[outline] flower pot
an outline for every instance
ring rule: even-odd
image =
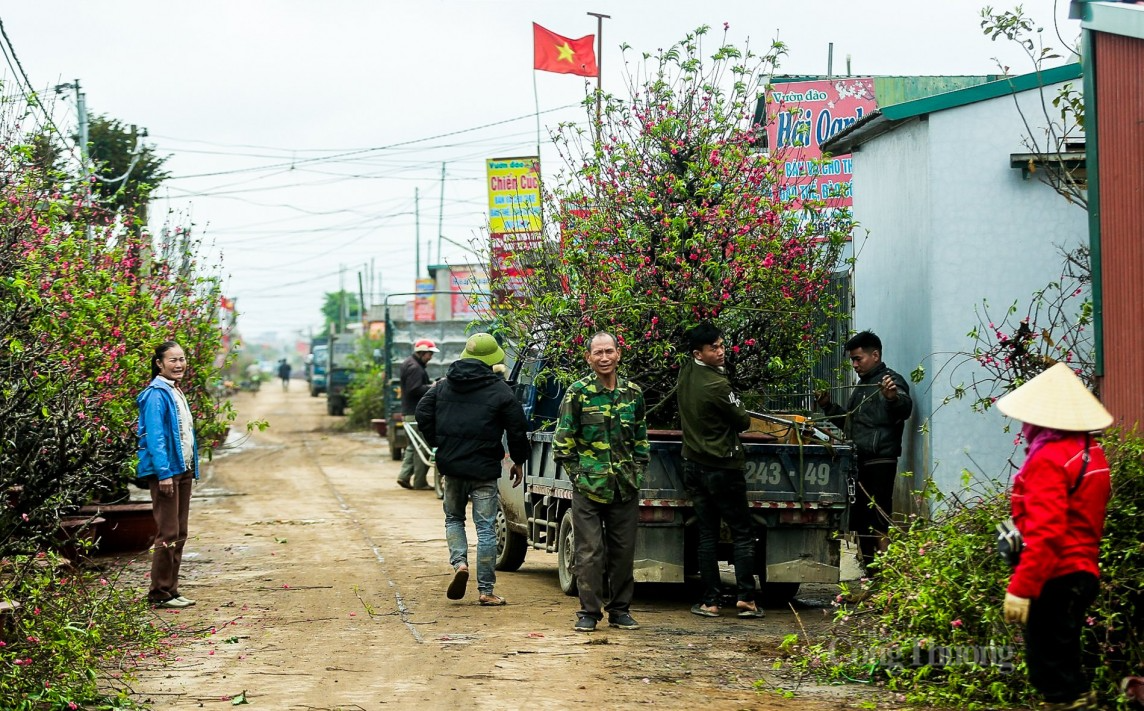
[[[60,519],[54,541],[55,548],[62,556],[72,561],[77,560],[81,554],[90,550],[89,544],[96,540],[98,528],[105,520],[97,515],[85,515],[67,516]]]
[[[82,507],[80,512],[97,515],[102,521],[97,530],[99,553],[140,552],[149,548],[157,532],[157,526],[154,519],[152,502],[128,502],[112,504],[100,504]]]

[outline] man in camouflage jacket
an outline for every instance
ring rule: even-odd
[[[563,466],[574,485],[572,504],[576,580],[581,606],[573,629],[591,633],[607,610],[610,626],[626,629],[638,629],[629,609],[634,590],[634,554],[640,485],[649,457],[644,398],[639,386],[617,375],[620,353],[616,339],[609,333],[598,333],[590,340],[587,360],[594,373],[570,386],[561,404],[554,442],[554,456]],[[604,606],[604,590],[610,591],[610,599]]]

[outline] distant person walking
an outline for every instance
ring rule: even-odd
[[[401,397],[401,409],[403,417],[403,426],[408,431],[417,429],[416,414],[418,404],[430,387],[431,381],[427,372],[427,366],[434,354],[440,351],[431,339],[419,339],[414,343],[413,352],[402,364],[400,371]],[[428,467],[410,441],[403,454],[402,466],[397,481],[400,486],[406,489],[430,490],[427,479]]]
[[[148,598],[153,607],[182,608],[194,605],[195,601],[182,596],[179,591],[179,576],[183,548],[188,535],[189,506],[193,481],[198,478],[197,449],[191,412],[186,398],[178,386],[186,375],[187,361],[183,350],[175,341],[167,341],[156,347],[151,362],[152,380],[136,399],[139,408],[137,477],[146,481],[149,487],[158,531],[154,542],[150,584]]]
[[[1090,433],[1108,428],[1114,419],[1065,363],[1057,363],[996,402],[997,409],[1004,414],[1024,423],[1022,432],[1027,443],[1026,460],[1014,478],[1011,495],[1012,519],[1024,543],[1005,595],[1003,611],[1006,621],[1025,625],[1026,659],[1029,681],[1044,697],[1043,709],[1098,709],[1097,700],[1083,666],[1081,637],[1087,610],[1098,593],[1099,553],[1110,489],[1109,465],[1101,447]]]
[[[617,375],[621,354],[616,338],[611,333],[599,332],[589,340],[586,359],[594,373],[570,385],[562,402],[553,441],[554,457],[563,465],[574,485],[571,508],[575,549],[575,572],[580,604],[573,630],[592,633],[606,610],[610,627],[632,630],[640,627],[629,611],[634,591],[634,561],[640,485],[650,457],[644,397],[639,385]]]
[[[531,450],[526,434],[527,426],[523,410],[507,383],[492,367],[504,362],[505,354],[492,335],[478,332],[469,338],[459,360],[451,364],[445,378],[430,388],[416,408],[417,424],[429,445],[437,448],[436,464],[444,479],[444,508],[447,544],[454,573],[447,590],[447,598],[455,600],[463,598],[469,576],[468,545],[465,529],[467,504],[471,501],[473,520],[477,532],[476,569],[480,606],[502,606],[506,600],[494,593],[496,548],[495,520],[498,509],[498,481],[501,477],[505,454],[502,438],[507,441],[513,487],[519,486],[523,479],[522,465],[529,457]]]
[[[882,545],[882,540],[890,525],[893,508],[893,490],[898,471],[898,459],[901,455],[904,426],[912,411],[912,402],[906,382],[903,377],[886,366],[882,359],[882,342],[872,331],[861,331],[848,340],[844,346],[859,380],[853,389],[846,410],[832,402],[828,392],[818,393],[817,403],[838,427],[853,441],[857,456],[857,480],[856,503],[850,507],[850,529],[858,534],[862,562],[868,566]]]
[[[278,375],[282,382],[282,388],[284,392],[289,390],[290,379],[292,370],[292,366],[284,357],[280,362],[278,368]]]
[[[740,618],[761,618],[765,614],[755,601],[755,532],[748,503],[745,475],[745,450],[737,434],[750,428],[751,418],[731,387],[724,368],[725,347],[722,333],[713,323],[703,322],[686,332],[691,357],[681,367],[676,390],[683,433],[683,464],[684,486],[693,503],[699,536],[698,563],[704,591],[701,601],[692,606],[691,612],[702,617],[719,617],[722,591],[717,554],[721,524],[725,522],[731,534],[736,582],[736,609]]]

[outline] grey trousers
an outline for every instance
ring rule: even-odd
[[[629,502],[599,503],[574,491],[572,502],[572,519],[575,544],[575,574],[581,608],[577,616],[587,616],[601,621],[605,610],[610,615],[629,612],[635,584],[633,571],[638,515],[638,498],[634,497]]]
[[[415,449],[411,441],[404,451],[401,470],[398,479],[410,483],[415,488],[424,488],[428,486],[427,478],[428,466],[424,464]],[[404,424],[404,428],[417,428],[414,423],[406,420]]]

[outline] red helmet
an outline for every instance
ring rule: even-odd
[[[413,350],[414,353],[427,352],[436,353],[440,352],[433,341],[429,339],[419,339],[414,343]]]

